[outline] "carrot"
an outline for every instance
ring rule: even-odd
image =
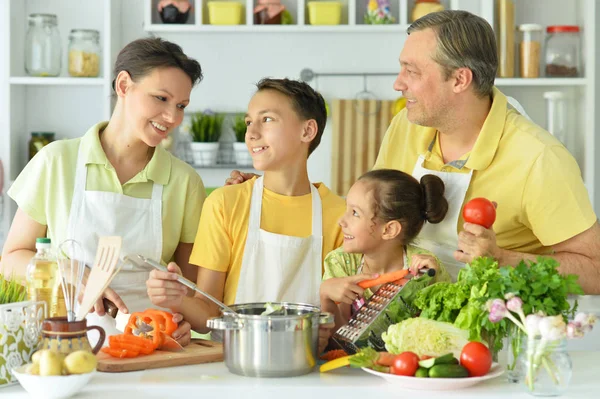
[[[340,349],[334,349],[336,350],[331,350],[321,355],[320,358],[322,360],[329,361],[349,355],[344,350]]]
[[[408,275],[409,271],[408,269],[403,269],[394,272],[388,273],[382,275],[377,278],[369,280],[364,280],[358,283],[359,286],[364,289],[371,288],[375,286],[387,283],[396,281],[401,279]]]
[[[389,367],[392,366],[394,358],[397,356],[388,352],[379,352],[379,356],[375,363],[381,366],[385,366]]]

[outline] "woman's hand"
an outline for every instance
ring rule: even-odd
[[[151,271],[149,278],[146,282],[148,296],[153,304],[157,306],[170,309],[176,313],[180,308],[187,293],[187,287],[177,281],[178,276],[182,274],[181,270],[176,263],[172,262],[166,267],[170,272],[165,272],[158,270]]]
[[[105,298],[112,302],[118,309],[121,313],[128,314],[128,310],[125,304],[121,298],[114,290],[109,287],[104,292],[102,296],[97,300],[95,304],[89,312],[96,312],[98,316],[102,316],[106,314],[106,310],[103,302],[103,298]],[[81,292],[84,293],[84,287],[82,287]],[[80,303],[83,294],[80,294]]]
[[[173,322],[178,323],[178,328],[173,332],[172,337],[174,339],[182,346],[187,346],[191,341],[191,324],[184,320],[183,315],[179,313],[173,313]]]
[[[256,176],[260,176],[253,173],[245,173],[237,170],[233,170],[230,174],[230,177],[226,179],[225,184],[226,185],[233,185],[242,183]]]
[[[361,274],[347,277],[333,278],[328,279],[322,282],[320,289],[320,294],[321,298],[326,298],[337,303],[344,303],[350,305],[354,302],[353,301],[364,294],[364,289],[357,285],[360,281],[373,279],[378,277],[378,274]]]
[[[436,260],[435,256],[424,254],[416,254],[411,257],[410,271],[412,275],[417,275],[420,269],[424,269],[425,268],[430,269],[434,269],[436,272],[436,276],[439,271],[439,265]]]

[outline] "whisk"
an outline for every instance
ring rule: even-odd
[[[83,249],[81,245],[77,240],[69,239],[64,241],[59,245],[58,264],[59,274],[67,312],[67,321],[75,321],[75,316],[79,307],[79,303],[78,299],[82,288],[82,284],[85,268],[85,257]]]

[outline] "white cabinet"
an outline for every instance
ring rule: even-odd
[[[111,71],[115,56],[120,48],[120,0],[83,1],[79,0],[0,0],[0,108],[2,112],[0,119],[0,158],[4,166],[4,208],[0,222],[0,249],[17,205],[7,197],[6,192],[27,162],[30,133],[35,131],[54,132],[57,139],[78,137],[84,134],[88,128],[99,121],[109,119],[111,112]],[[24,63],[25,38],[28,27],[27,16],[34,13],[57,14],[62,56],[60,77],[31,77],[26,74]],[[101,55],[100,75],[96,78],[72,77],[68,76],[68,37],[71,29],[94,29],[100,32]]]
[[[0,0],[0,158],[4,165],[6,187],[19,173],[27,161],[27,145],[31,131],[54,131],[59,139],[81,136],[91,125],[111,116],[111,70],[116,55],[122,46],[132,40],[149,34],[158,35],[182,45],[184,51],[201,62],[206,78],[192,94],[191,112],[210,108],[216,111],[237,112],[244,110],[253,91],[253,83],[264,76],[299,77],[301,69],[309,68],[319,72],[396,72],[398,56],[404,42],[414,0],[391,0],[391,7],[396,25],[365,25],[363,19],[366,0],[342,0],[342,25],[314,26],[308,21],[307,0],[282,0],[294,19],[292,25],[254,25],[252,12],[257,0],[227,0],[241,2],[244,7],[243,24],[232,26],[209,25],[207,0],[190,0],[193,4],[192,14],[185,25],[162,24],[156,8],[157,0]],[[600,60],[595,52],[600,32],[595,26],[600,19],[600,7],[595,0],[516,0],[516,24],[535,23],[543,25],[580,25],[582,29],[584,76],[580,78],[497,79],[496,83],[502,91],[520,101],[536,123],[546,127],[546,113],[543,92],[553,90],[565,91],[570,97],[571,135],[573,150],[596,210],[600,212],[600,173],[596,173],[599,161],[595,154],[600,147],[595,138],[595,130],[600,124],[600,113],[596,112],[599,90],[596,77]],[[59,78],[31,78],[25,74],[23,53],[28,14],[37,12],[57,14],[63,49],[63,71]],[[74,27],[100,30],[102,49],[101,74],[99,78],[70,78],[66,69],[68,34]],[[319,78],[319,89],[328,99],[352,96],[362,88],[362,78],[325,78]],[[331,168],[331,133],[326,130],[321,146],[309,160],[309,172],[319,180],[330,183],[328,175]],[[494,23],[494,0],[441,0],[446,8],[464,9],[478,14]],[[394,76],[369,79],[369,89],[387,100],[398,96],[391,89]],[[209,187],[222,182],[229,170],[201,169],[200,173]],[[16,206],[4,196],[5,210],[1,230],[6,231]]]

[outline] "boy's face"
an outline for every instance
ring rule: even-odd
[[[293,108],[292,104],[288,97],[274,90],[265,89],[258,92],[252,97],[248,106],[248,111],[245,118],[247,129],[245,140],[252,157],[254,169],[265,171],[281,170],[287,167],[300,164],[306,162],[308,148],[310,141],[303,140],[303,135],[308,121],[301,120]]]
[[[350,253],[368,253],[376,249],[381,242],[381,223],[374,217],[373,206],[374,200],[372,192],[367,181],[359,180],[351,187],[346,198],[347,205],[345,213],[339,221],[344,237],[343,247],[345,252]]]

